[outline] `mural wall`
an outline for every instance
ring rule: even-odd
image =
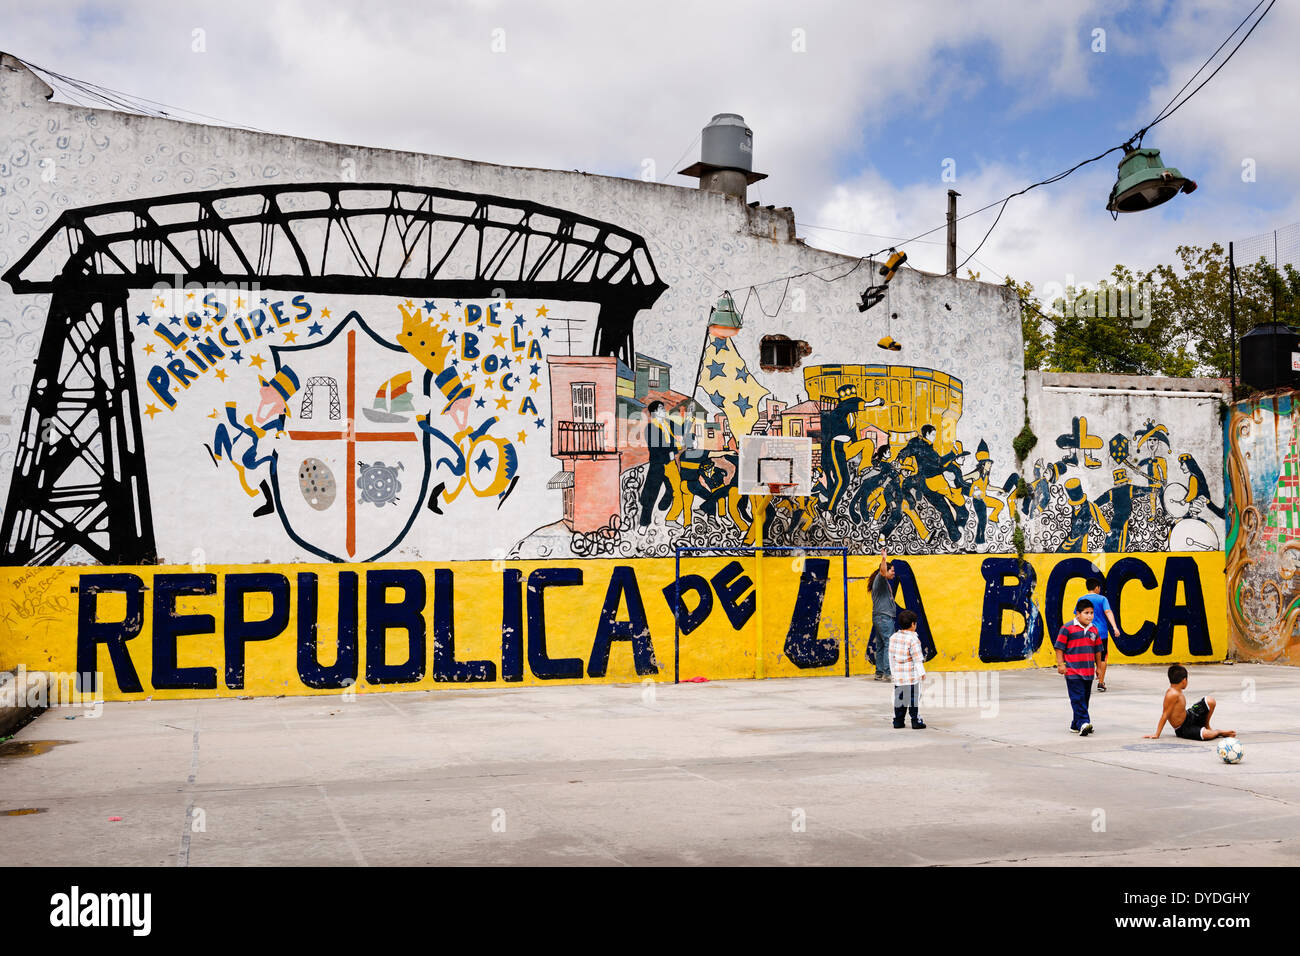
[[[1221,410],[1231,396],[1227,383],[1216,379],[1172,379],[1030,372],[1027,377],[1027,408],[1030,427],[1037,440],[1026,459],[1025,479],[1031,491],[1019,503],[1033,550],[1052,553],[1221,552],[1224,546]]]
[[[1300,584],[1296,578],[1300,554],[1300,498],[1296,495],[1300,477],[1300,449],[1297,445],[1298,412],[1294,393],[1257,398],[1232,405],[1224,423],[1229,494],[1227,504],[1228,551],[1226,562],[1230,638],[1238,654],[1247,659],[1300,664]]]
[[[795,669],[830,668],[826,608],[842,607],[836,666],[852,668],[862,575],[845,570],[881,548],[918,559],[916,593],[932,589],[963,561],[973,594],[929,598],[941,667],[1034,662],[1050,576],[1094,565],[1132,595],[1223,571],[1218,422],[1189,387],[1137,390],[1121,402],[1024,378],[1017,298],[1003,287],[900,270],[872,310],[857,309],[870,268],[778,235],[774,213],[704,192],[607,177],[511,168],[190,125],[51,104],[37,78],[8,58],[1,63],[0,361],[10,373],[0,399],[0,583],[0,666],[44,658],[123,671],[123,654],[165,634],[227,631],[226,644],[297,632],[301,655],[317,600],[339,601],[340,655],[354,630],[432,615],[437,648],[440,600],[463,608],[462,641],[498,640],[507,629],[512,581],[537,589],[607,576],[601,640],[627,640],[637,674],[664,656],[665,627],[720,675],[748,668],[740,607],[778,600],[777,580],[727,569],[761,544],[821,570],[792,584],[799,596],[780,655]],[[803,440],[814,480],[800,497],[740,494],[740,440],[753,437]],[[1224,649],[1224,626],[1200,586],[1176,599],[1194,610],[1164,638],[1135,610],[1131,654],[1208,660]],[[538,680],[604,677],[547,668],[546,623],[528,613],[526,653]],[[709,594],[735,632],[714,638],[684,626]],[[1021,474],[1011,445],[1028,413],[1041,439]],[[782,336],[802,344],[790,368],[768,360],[763,340]],[[640,613],[637,574],[672,596],[659,612]],[[505,644],[489,668],[451,668],[456,680],[515,672]],[[1013,558],[1018,524],[1030,553],[1081,555],[1022,565]],[[740,326],[710,317],[725,290],[735,290]],[[681,558],[722,561],[706,574],[681,569]],[[179,602],[144,608],[144,591]],[[885,335],[903,344],[901,353],[875,347]]]

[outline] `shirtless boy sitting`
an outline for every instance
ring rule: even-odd
[[[1173,729],[1177,737],[1190,740],[1210,740],[1220,737],[1236,737],[1235,730],[1214,730],[1209,725],[1216,706],[1214,697],[1204,698],[1188,707],[1183,693],[1187,686],[1188,672],[1184,666],[1176,664],[1168,668],[1169,689],[1165,692],[1162,713],[1155,733],[1143,736],[1147,739],[1158,739],[1167,721]]]

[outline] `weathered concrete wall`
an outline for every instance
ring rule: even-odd
[[[1229,636],[1238,655],[1245,659],[1300,664],[1300,585],[1296,575],[1300,544],[1300,446],[1296,445],[1300,414],[1294,393],[1257,397],[1233,404],[1224,424],[1226,469],[1228,477],[1226,560]]]
[[[716,676],[841,668],[863,645],[860,584],[881,544],[918,562],[899,583],[899,600],[930,617],[937,666],[1026,665],[1046,653],[1042,629],[1081,586],[1076,563],[1013,561],[1014,439],[1025,417],[1022,348],[1016,296],[1004,287],[900,270],[879,305],[857,309],[876,269],[796,241],[789,210],[761,210],[697,190],[569,172],[508,167],[185,124],[48,103],[45,86],[12,59],[0,61],[0,358],[10,387],[0,392],[0,591],[14,612],[0,624],[0,666],[60,664],[109,671],[122,694],[210,693],[222,659],[224,689],[243,687],[242,647],[277,691],[345,687],[349,670],[377,688],[431,680],[512,680],[524,660],[531,680],[661,678],[685,648]],[[1115,587],[1138,574],[1150,595],[1129,598],[1135,637],[1119,653],[1209,660],[1221,652],[1224,631],[1209,596],[1157,634],[1155,595],[1222,573],[1221,551],[1184,560],[1133,557]],[[812,495],[786,502],[739,495],[737,442],[747,435],[811,437]],[[806,549],[791,583],[718,559],[698,572],[684,559],[679,603],[671,558],[680,548],[743,549],[756,545]],[[584,588],[564,609],[591,612],[557,640],[587,642],[588,652],[564,661],[546,647],[545,588]],[[1124,435],[1166,413],[1158,395],[1096,418]],[[316,620],[337,621],[338,673],[316,674]],[[777,372],[761,357],[766,335],[806,343],[795,369]],[[733,289],[743,328],[710,327],[710,307]],[[1075,404],[1043,404],[1044,435],[1068,431]],[[456,637],[492,664],[492,669],[456,662]],[[138,690],[128,690],[131,665],[152,659]],[[1170,419],[1181,447],[1202,449]],[[886,335],[903,344],[899,354],[876,347]],[[591,663],[614,641],[608,670]],[[1029,547],[1058,548],[1046,532]]]

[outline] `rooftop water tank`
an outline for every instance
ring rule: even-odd
[[[1253,389],[1267,391],[1297,386],[1300,382],[1300,372],[1293,371],[1293,357],[1300,357],[1300,335],[1291,327],[1283,323],[1270,323],[1258,325],[1242,336],[1240,341],[1242,381]]]
[[[702,162],[715,167],[737,169],[748,171],[752,170],[753,134],[740,115],[733,113],[720,113],[715,115],[702,131]]]

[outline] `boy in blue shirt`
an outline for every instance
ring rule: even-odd
[[[1098,668],[1098,692],[1107,691],[1105,680],[1107,665],[1108,633],[1118,633],[1119,629],[1107,598],[1102,593],[1103,582],[1101,578],[1091,577],[1086,580],[1087,593],[1082,597],[1094,607],[1093,624],[1097,630],[1100,644]]]

